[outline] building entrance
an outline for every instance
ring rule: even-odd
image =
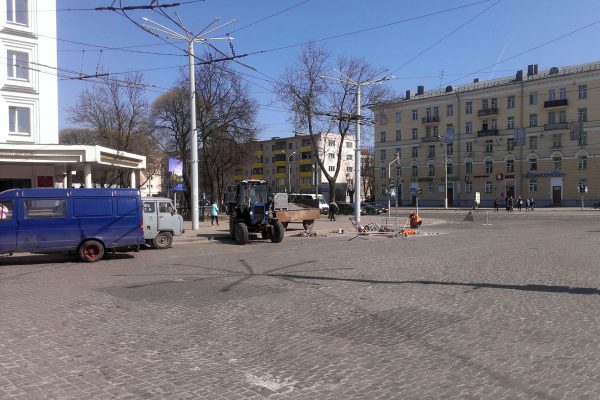
[[[562,187],[560,186],[553,186],[552,189],[552,198],[553,206],[561,206],[562,191]]]

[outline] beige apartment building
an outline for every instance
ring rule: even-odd
[[[259,179],[267,181],[271,190],[278,192],[301,193],[322,193],[327,201],[329,198],[329,186],[324,174],[317,165],[313,147],[309,135],[297,134],[286,138],[276,137],[262,141],[258,141],[253,144],[254,148],[251,153],[249,159],[245,160],[234,172],[234,181],[240,181],[246,179]],[[337,180],[335,197],[337,201],[347,201],[348,190],[353,190],[354,170],[354,137],[346,136],[343,145],[342,158],[340,166],[341,170]],[[319,152],[330,175],[334,175],[337,162],[337,153],[341,136],[335,133],[320,133],[317,140]]]
[[[491,206],[497,198],[503,204],[506,197],[534,198],[537,206],[581,206],[582,196],[587,207],[600,201],[600,62],[538,71],[538,65],[529,65],[527,71],[519,70],[514,76],[480,82],[477,78],[470,84],[427,91],[420,85],[415,95],[408,90],[404,98],[372,106],[376,119],[375,138],[376,200],[387,200],[389,194],[397,193],[400,205],[413,205],[418,195],[419,205],[443,207],[446,195],[450,206],[472,206],[478,192],[483,207]],[[393,162],[396,153],[400,156],[398,162]],[[588,191],[580,194],[579,187]]]

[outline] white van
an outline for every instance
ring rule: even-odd
[[[319,208],[321,214],[328,214],[329,208],[328,204],[326,203],[322,194],[310,194],[290,193],[289,196],[289,201],[293,203],[305,204],[310,206]]]

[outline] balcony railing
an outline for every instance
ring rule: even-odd
[[[544,124],[544,129],[545,131],[556,130],[562,130],[567,129],[569,128],[569,124],[565,122],[566,123],[556,123]]]
[[[479,117],[493,115],[497,115],[498,113],[498,108],[486,108],[488,109],[484,109],[478,110],[478,115]]]
[[[439,123],[439,116],[428,116],[422,118],[422,122],[423,124],[434,123]]]
[[[498,136],[499,132],[498,129],[490,129],[486,130],[479,130],[478,133],[478,137],[494,136]]]
[[[569,106],[568,105],[568,100],[566,99],[561,99],[557,100],[553,100],[545,101],[544,104],[544,108],[561,107]]]
[[[422,138],[422,143],[433,142],[439,142],[441,139],[442,138],[438,135],[434,136],[427,136]]]

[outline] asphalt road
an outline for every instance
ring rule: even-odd
[[[427,211],[421,211],[425,221],[420,236],[353,238],[348,220],[317,222],[318,237],[293,237],[293,229],[280,245],[258,240],[243,247],[219,236],[227,229],[202,226],[202,232],[189,232],[170,249],[124,254],[88,265],[66,255],[33,255],[0,257],[0,399],[544,399],[600,399],[600,276],[599,272],[600,212],[548,211],[529,213],[479,213],[475,222],[462,221],[467,211]],[[364,222],[385,222],[369,216]],[[345,227],[344,235],[330,232]]]

